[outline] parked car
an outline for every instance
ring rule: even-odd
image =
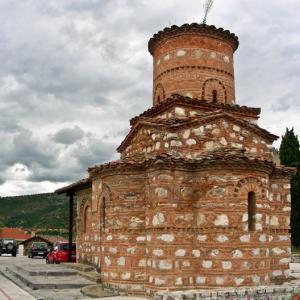
[[[62,262],[68,262],[68,258],[69,250],[68,252],[69,246],[69,244],[65,242],[58,242],[55,246],[53,250],[48,255],[46,259],[46,263],[49,264],[54,264],[54,263],[58,264]],[[71,254],[71,262],[76,262],[76,244],[74,243],[72,243]]]
[[[18,245],[16,240],[14,239],[2,238],[4,239],[0,239],[0,257],[3,254],[11,254],[15,258],[18,250]]]
[[[50,250],[47,244],[48,243],[42,242],[33,242],[29,250],[28,254],[28,258],[32,258],[38,256],[42,256],[40,257],[46,258]]]

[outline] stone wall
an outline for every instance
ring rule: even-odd
[[[247,199],[249,191],[255,191],[257,204],[263,206],[267,204],[266,192],[268,188],[268,179],[266,175],[253,172],[233,172],[229,175],[224,172],[198,172],[190,175],[185,172],[168,172],[162,176],[170,180],[156,180],[163,175],[160,170],[152,173],[153,179],[150,191],[150,199],[151,206],[147,212],[149,232],[147,236],[149,257],[148,259],[149,275],[147,286],[150,290],[161,289],[184,289],[191,288],[264,284],[269,282],[270,265],[268,237],[268,233],[263,226],[266,221],[269,211],[258,209],[256,216],[260,216],[256,223],[256,230],[252,232],[248,231]],[[244,179],[243,185],[238,185]]]
[[[155,116],[152,117],[153,119],[158,121],[162,120],[171,119],[175,119],[186,120],[197,117],[204,117],[215,112],[216,111],[220,112],[220,110],[217,106],[216,108],[210,107],[198,107],[195,105],[173,105],[173,106],[161,113],[159,113]],[[223,108],[223,111],[236,117],[243,120],[248,121],[253,124],[257,123],[258,116],[257,115],[253,116],[245,114],[241,114],[240,112],[236,113],[233,111],[227,110]],[[233,107],[238,107],[236,106],[230,106]]]
[[[152,156],[165,153],[179,157],[185,157],[191,159],[196,159],[217,150],[224,149],[244,149],[247,154],[253,157],[271,161],[273,159],[272,152],[272,146],[273,138],[253,124],[236,119],[229,115],[219,113],[204,117],[199,116],[182,123],[180,127],[175,123],[171,124],[162,120],[153,122],[145,120],[133,134],[130,143],[122,153],[122,158],[130,157],[137,155]],[[188,109],[177,107],[174,111],[180,116],[188,114]]]
[[[284,284],[286,285],[277,286],[273,285],[249,288],[246,287],[242,288],[233,288],[210,290],[194,290],[174,292],[165,291],[163,292],[158,292],[154,297],[155,300],[197,300],[201,299],[210,300],[219,300],[229,299],[242,300],[249,299],[266,300],[270,299],[274,300],[291,299],[299,299],[300,295],[300,289],[299,284]]]
[[[271,243],[271,247],[270,251],[271,255],[271,267],[272,271],[271,276],[275,282],[282,278],[284,279],[289,276],[289,266],[291,254],[290,227],[291,196],[290,193],[290,181],[279,178],[271,178],[270,183],[269,203],[271,212],[270,217],[270,235],[269,240]]]
[[[79,235],[82,242],[82,248],[79,261],[87,261],[101,269],[102,282],[108,286],[134,293],[146,293],[151,294],[155,291],[168,289],[172,290],[228,286],[250,286],[269,283],[276,278],[285,279],[289,276],[287,271],[290,252],[290,246],[288,230],[289,214],[289,192],[287,180],[280,179],[276,184],[270,180],[268,172],[254,169],[244,169],[186,170],[179,168],[171,168],[158,165],[150,168],[132,171],[112,171],[109,176],[104,174],[98,178],[94,177],[92,204],[88,198],[85,207],[90,204],[93,209],[90,220],[91,226],[90,234]],[[255,226],[253,231],[248,229],[248,192],[254,192],[256,201]],[[281,196],[277,209],[270,205],[274,196],[274,188]],[[82,210],[81,219],[86,217]]]
[[[77,197],[77,216],[76,225],[77,229],[76,242],[77,247],[76,250],[77,261],[81,263],[95,264],[94,257],[98,249],[95,244],[98,240],[98,238],[95,242],[95,237],[93,234],[94,228],[95,226],[92,221],[91,204],[92,206],[92,190],[88,188],[89,189],[84,189],[77,191],[76,195]],[[99,267],[98,264],[94,266]]]
[[[102,180],[98,179],[94,180],[92,186],[93,196],[85,199],[78,221],[82,225],[80,226],[81,231],[78,235],[77,243],[79,244],[78,259],[79,262],[87,262],[93,265],[101,271],[102,283],[117,286],[121,289],[127,289],[128,285],[133,292],[144,291],[145,270],[145,174],[138,173],[136,174],[124,174],[113,176],[109,176]],[[89,219],[86,232],[84,234],[84,224],[87,216]],[[84,210],[91,207],[90,215],[85,215]]]

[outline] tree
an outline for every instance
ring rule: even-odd
[[[300,153],[299,146],[300,148],[299,141],[297,135],[295,135],[293,127],[290,131],[287,127],[284,137],[283,135],[280,147],[280,158],[281,164],[288,166],[298,167],[300,163]]]
[[[297,247],[300,247],[300,146],[299,142],[298,137],[294,132],[293,127],[290,131],[287,127],[284,137],[283,135],[280,147],[280,158],[281,164],[288,166],[296,167],[297,171],[296,175],[292,177],[291,184],[291,234],[292,244]]]

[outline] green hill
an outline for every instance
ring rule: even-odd
[[[68,225],[68,202],[65,195],[59,195],[52,193],[45,194],[41,194],[7,197],[0,197],[0,216],[2,216],[4,220],[4,225],[7,227],[37,228],[48,229],[46,228],[66,229]]]

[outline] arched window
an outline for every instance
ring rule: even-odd
[[[106,212],[106,198],[104,197],[102,198],[101,213],[101,219],[100,223],[103,230],[105,228],[105,224]]]
[[[217,93],[218,95],[217,90],[213,90],[212,93],[212,102],[215,103],[217,102]]]
[[[154,105],[157,104],[161,103],[165,98],[165,91],[163,85],[160,83],[156,85],[154,92],[153,99],[154,97],[154,103],[155,101]]]
[[[203,83],[202,90],[202,99],[208,101],[212,103],[222,103],[226,104],[227,102],[227,93],[226,88],[222,82],[217,79],[211,78],[212,79],[208,79]]]
[[[256,202],[255,193],[253,192],[249,192],[248,195],[248,230],[250,231],[254,231],[255,229],[255,224],[256,206]]]
[[[87,233],[88,231],[89,226],[90,228],[90,215],[91,211],[89,206],[88,205],[85,209],[84,214],[84,233]]]

